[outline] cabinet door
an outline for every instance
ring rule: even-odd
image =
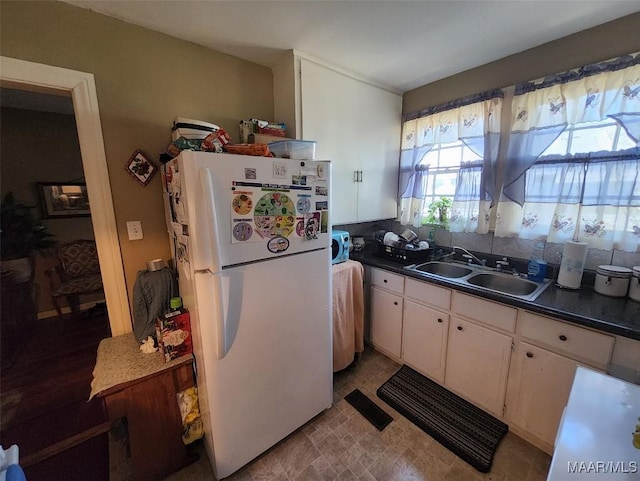
[[[402,321],[403,299],[402,297],[379,288],[372,287],[370,304],[371,308],[370,318],[371,326],[371,341],[374,346],[391,355],[398,359],[401,357]]]
[[[446,347],[447,334],[449,322],[449,316],[409,300],[405,300],[403,322],[402,356],[402,360],[425,375],[439,382],[444,382]]]
[[[301,100],[302,138],[317,141],[316,160],[332,160],[332,224],[340,224],[392,218],[396,217],[398,170],[398,163],[400,148],[402,99],[400,95],[375,87],[303,58],[301,62]]]
[[[509,396],[507,406],[507,417],[516,425],[545,442],[550,450],[553,446],[561,417],[569,396],[576,368],[581,364],[571,359],[521,341],[514,354],[513,367],[509,382]]]
[[[490,411],[501,418],[503,411],[508,371],[511,354],[512,338],[473,323],[454,317],[450,321],[445,376],[445,384],[469,400]]]
[[[359,158],[358,207],[358,222],[397,218],[398,169],[400,151],[402,99],[398,95],[365,83],[359,83],[356,105],[358,132],[355,143]]]

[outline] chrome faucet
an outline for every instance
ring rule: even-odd
[[[462,257],[467,258],[470,265],[473,258],[478,264],[482,266],[486,266],[486,259],[480,259],[471,253],[467,250],[461,247],[457,246],[452,246],[453,251],[458,250],[459,250],[465,253]]]
[[[504,268],[509,267],[509,262],[507,257],[503,257],[502,260],[500,260],[496,261],[496,268],[498,271],[502,271],[503,269]]]

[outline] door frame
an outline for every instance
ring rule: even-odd
[[[132,331],[131,317],[122,258],[118,235],[100,120],[94,74],[0,56],[0,79],[4,85],[12,88],[68,95],[72,98],[81,154],[91,211],[94,235],[96,243],[112,335],[115,336]]]

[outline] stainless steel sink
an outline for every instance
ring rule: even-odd
[[[551,279],[545,279],[542,283],[532,281],[519,277],[513,275],[496,272],[483,272],[481,273],[476,273],[467,277],[464,281],[468,284],[499,293],[508,295],[531,301],[538,297],[551,282]]]
[[[433,261],[422,264],[415,267],[415,270],[448,278],[461,278],[472,273],[474,269],[468,268],[463,266],[445,262]]]
[[[469,284],[509,294],[516,295],[527,296],[531,294],[538,288],[538,284],[534,282],[507,274],[489,273],[478,273],[466,279]]]
[[[434,261],[408,267],[408,269],[429,277],[440,277],[454,284],[472,287],[485,291],[518,298],[523,300],[534,301],[552,282],[549,278],[542,282],[536,282],[514,275],[501,272],[482,266],[474,266],[466,264],[458,264],[450,262]]]

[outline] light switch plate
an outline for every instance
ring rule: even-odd
[[[141,223],[141,221],[127,221],[127,228],[129,240],[139,240],[143,239],[143,233]]]

